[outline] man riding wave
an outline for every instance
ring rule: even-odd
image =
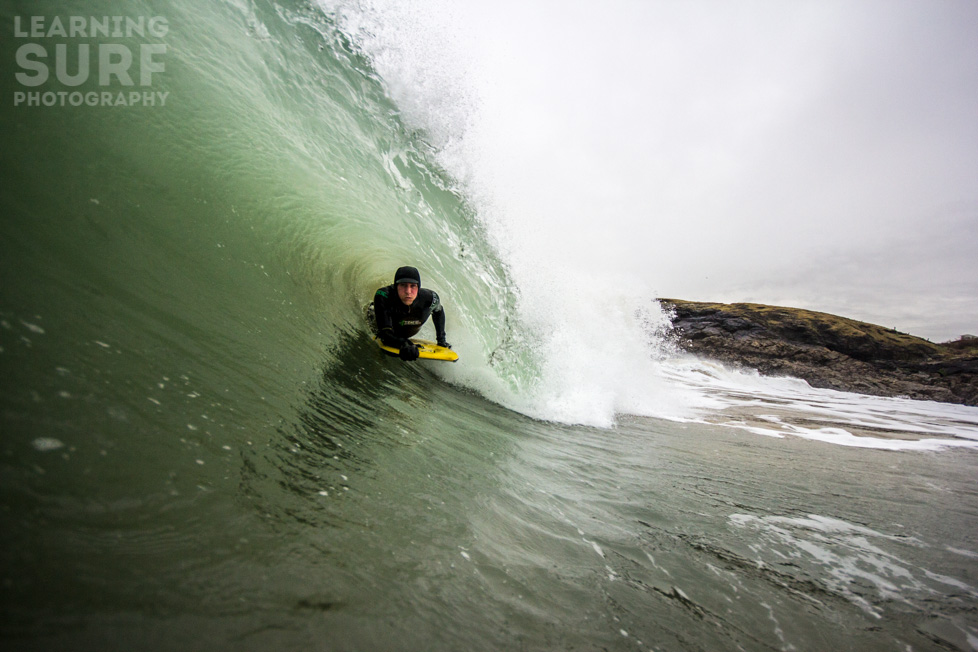
[[[436,331],[437,345],[450,348],[445,335],[445,313],[437,293],[427,288],[421,288],[420,272],[414,267],[404,266],[396,271],[393,284],[378,289],[375,293],[372,306],[377,335],[385,346],[398,349],[400,359],[407,361],[416,360],[419,356],[418,348],[409,338],[417,334],[430,316]]]

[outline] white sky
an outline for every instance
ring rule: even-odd
[[[378,65],[402,106],[446,138],[449,167],[468,181],[475,196],[484,198],[510,240],[545,263],[614,278],[626,273],[643,277],[658,296],[715,301],[754,301],[815,309],[869,321],[940,341],[978,331],[978,3],[974,0],[667,0],[586,2],[530,0],[376,1]]]

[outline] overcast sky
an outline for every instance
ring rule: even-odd
[[[974,0],[714,0],[614,0],[600,3],[538,0],[376,1],[372,27],[379,66],[402,105],[444,138],[449,165],[487,203],[511,240],[540,253],[544,262],[608,273],[608,282],[624,273],[643,276],[660,297],[774,303],[838,313],[941,341],[978,330],[978,3]]]

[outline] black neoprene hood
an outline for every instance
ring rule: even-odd
[[[398,268],[395,274],[395,284],[406,283],[415,283],[420,286],[421,283],[419,271],[415,267],[406,266]]]

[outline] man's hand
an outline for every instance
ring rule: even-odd
[[[419,351],[416,345],[409,341],[404,343],[399,350],[399,358],[405,361],[414,361],[418,359],[419,355]]]

